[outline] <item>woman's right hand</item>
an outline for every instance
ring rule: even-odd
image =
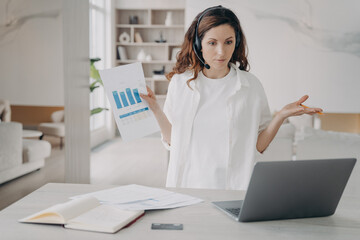
[[[140,93],[140,96],[148,103],[150,108],[154,113],[160,110],[160,107],[157,102],[155,95],[151,89],[147,86],[146,86],[148,94],[147,95],[145,94]]]
[[[164,141],[170,145],[171,145],[171,132],[172,126],[168,119],[160,107],[156,100],[155,94],[153,92],[148,86],[147,89],[148,94],[141,94],[140,92],[140,96],[148,103],[150,108],[153,112],[158,123],[160,127],[163,138]]]

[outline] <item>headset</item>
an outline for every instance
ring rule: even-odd
[[[226,8],[225,8],[220,5],[212,7],[206,9],[199,17],[196,25],[195,32],[195,36],[193,44],[193,49],[197,57],[204,66],[206,69],[210,69],[210,67],[207,63],[206,65],[205,62],[200,56],[202,47],[201,45],[201,41],[198,35],[198,28],[201,20],[204,16],[205,14],[211,10],[218,9],[228,9]],[[236,40],[235,49],[240,45],[240,35],[238,31],[234,33],[237,35],[236,36]]]

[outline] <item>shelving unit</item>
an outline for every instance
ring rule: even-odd
[[[142,49],[146,55],[151,55],[151,60],[141,60],[147,85],[152,89],[159,100],[164,100],[167,92],[168,82],[165,77],[158,76],[154,77],[153,70],[160,70],[165,66],[165,74],[171,71],[177,61],[172,57],[174,48],[180,48],[184,37],[184,27],[185,8],[145,8],[141,9],[117,8],[115,15],[115,37],[116,55],[115,64],[120,65],[138,62],[137,56]],[[120,42],[119,37],[125,31],[130,37],[130,42]],[[121,59],[118,50],[119,46],[123,47],[127,55],[127,59]],[[166,16],[170,13],[172,16],[172,25],[165,25]],[[138,24],[130,24],[130,16],[137,16]],[[143,42],[136,42],[135,39],[136,32],[140,34]],[[155,42],[161,39],[160,34],[167,42]]]

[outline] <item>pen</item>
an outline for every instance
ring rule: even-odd
[[[309,107],[302,104],[299,105],[305,108],[309,108]],[[321,112],[317,112],[317,114],[322,114],[320,115],[324,114]]]

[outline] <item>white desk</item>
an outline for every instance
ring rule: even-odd
[[[234,221],[211,205],[210,201],[242,199],[245,192],[237,191],[207,190],[181,189],[168,189],[175,191],[199,197],[205,200],[205,202],[187,207],[169,210],[149,211],[138,221],[128,228],[121,230],[115,234],[107,234],[66,229],[58,225],[49,225],[27,224],[18,223],[17,220],[55,204],[67,201],[70,196],[109,188],[115,186],[108,186],[73,184],[56,184],[50,183],[37,190],[0,212],[0,239],[16,239],[53,239],[90,239],[129,239],[133,240],[144,239],[177,239],[185,240],[192,239],[203,240],[218,239],[222,240],[229,239],[299,239],[303,240],[318,239],[360,239],[360,198],[343,196],[335,215],[328,217],[261,222],[243,223]],[[151,223],[184,223],[184,230],[180,231],[170,230],[151,230]]]

